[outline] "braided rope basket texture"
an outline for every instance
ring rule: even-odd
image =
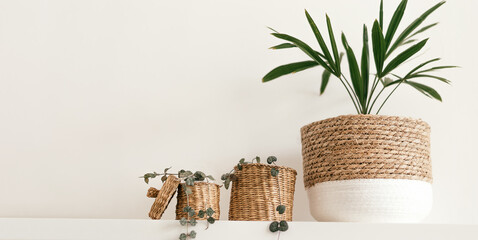
[[[294,198],[295,186],[297,171],[291,168],[280,166],[275,166],[255,163],[242,165],[242,170],[238,170],[235,166],[235,174],[238,178],[232,182],[231,194],[229,212],[229,220],[240,221],[275,221],[281,220],[292,221],[293,204]],[[282,201],[282,205],[286,206],[286,210],[284,214],[278,214],[276,207],[280,204],[279,195]],[[273,167],[279,170],[278,177],[271,177],[271,170]],[[281,190],[279,194],[278,182]]]
[[[220,186],[214,183],[200,182],[195,182],[193,186],[187,186],[192,188],[192,194],[189,195],[189,206],[195,210],[196,214],[193,218],[200,220],[204,220],[208,217],[206,216],[200,219],[197,215],[198,210],[205,210],[208,208],[212,208],[215,212],[212,216],[218,221],[220,214]],[[187,206],[188,202],[184,188],[184,184],[180,184],[178,190],[177,202],[176,209],[176,219],[187,218],[187,213],[182,210]]]
[[[155,200],[153,204],[149,213],[149,217],[153,219],[160,219],[168,205],[175,193],[180,181],[176,176],[170,175],[164,183],[160,190],[153,188],[148,189],[147,197],[155,197]]]
[[[368,115],[345,115],[312,123],[301,128],[304,177],[305,188],[309,188],[318,183],[330,181],[360,179],[399,179],[420,180],[431,183],[432,179],[430,152],[430,127],[426,122],[410,118],[390,116]]]

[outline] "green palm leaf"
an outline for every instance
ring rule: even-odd
[[[298,47],[293,44],[289,43],[282,43],[284,44],[275,45],[277,46],[270,47],[270,49],[274,49],[275,50],[280,49],[293,48]]]
[[[385,37],[386,47],[387,48],[389,47],[392,41],[394,35],[397,29],[404,14],[408,0],[402,0],[398,7],[397,8],[391,20]]]
[[[355,55],[352,49],[349,45],[346,39],[345,34],[342,33],[342,42],[344,47],[346,51],[348,61],[349,69],[351,77],[352,85],[357,96],[362,106],[362,108],[365,104],[365,100],[366,96],[364,95],[363,88],[363,84],[358,65]]]
[[[435,66],[437,67],[432,67],[432,68],[416,72],[418,73],[422,73],[429,72],[437,70],[452,68],[456,68],[459,66]]]
[[[325,70],[324,71],[322,75],[322,78],[320,90],[320,94],[322,95],[326,88],[330,78],[331,74],[329,71]],[[340,53],[340,55],[338,61],[339,64],[337,65],[340,65],[343,57],[343,53]]]
[[[305,13],[310,26],[317,40],[322,51],[325,56],[325,58],[329,63],[332,69],[336,70],[335,64],[333,59],[323,38],[319,30],[314,21],[307,11],[306,9],[305,12]]]
[[[412,46],[401,53],[392,60],[390,62],[385,68],[379,77],[383,77],[389,73],[412,56],[422,49],[428,40],[429,39],[426,39]]]
[[[413,87],[420,92],[425,95],[433,99],[438,99],[436,100],[442,101],[442,99],[438,92],[432,88],[426,85],[419,83],[411,81],[406,81],[403,83],[405,83]]]
[[[442,77],[432,75],[422,74],[415,74],[411,76],[407,79],[418,78],[431,78],[436,79],[445,83],[450,84],[451,82],[451,81]]]
[[[375,63],[376,67],[377,75],[381,76],[382,71],[385,59],[386,45],[383,35],[382,31],[377,20],[375,20],[372,30],[372,44]]]
[[[330,72],[326,70],[324,70],[322,76],[322,78],[320,90],[320,95],[322,95],[326,88],[328,83],[331,76],[331,72]]]
[[[337,46],[333,31],[333,30],[330,19],[327,14],[326,16],[326,20],[327,22],[328,32],[329,36],[333,52],[336,65],[336,76],[340,76],[341,73],[340,62],[341,57],[339,55]]]
[[[366,99],[368,95],[369,81],[369,56],[368,31],[366,26],[364,24],[363,29],[363,44],[361,62],[361,73],[363,84],[363,95]]]
[[[284,75],[301,71],[317,66],[318,66],[318,63],[314,61],[301,61],[303,62],[298,62],[284,65],[277,67],[272,70],[263,77],[262,82],[267,82],[275,79]]]
[[[432,59],[425,62],[412,69],[404,78],[407,78],[407,76],[410,76],[418,70],[426,65],[430,63],[435,62],[440,60],[440,58],[434,58],[436,59]]]
[[[325,68],[327,70],[331,72],[333,72],[333,71],[329,65],[309,46],[305,43],[298,39],[293,37],[286,34],[276,33],[272,33],[272,35],[280,39],[282,39],[290,42],[297,46],[300,49],[315,61]]]
[[[393,45],[389,48],[387,53],[386,56],[387,57],[408,37],[427,17],[442,5],[446,2],[442,1],[426,11],[418,18],[409,25],[399,36],[395,41]]]
[[[380,4],[379,17],[379,25],[382,30],[383,28],[383,0],[381,0]]]
[[[419,34],[426,31],[427,30],[439,24],[438,23],[438,22],[431,24],[424,27],[418,30],[407,38],[410,38],[417,35],[418,34]]]

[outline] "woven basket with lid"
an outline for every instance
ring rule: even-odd
[[[253,164],[246,164],[242,165],[242,170],[235,168],[235,174],[237,178],[232,184],[229,213],[229,220],[244,221],[269,221],[282,220],[291,221],[292,217],[294,196],[296,176],[296,170],[286,167],[255,163]],[[276,211],[276,207],[280,205],[279,196],[281,197],[282,205],[286,206],[286,210],[284,214],[280,214]],[[273,167],[279,170],[278,177],[271,177],[271,170]],[[281,190],[279,193],[278,182]]]
[[[184,187],[185,187],[185,184],[180,184],[178,190],[177,202],[176,209],[176,219],[187,218],[187,213],[182,210],[187,206],[188,201],[191,208],[195,210],[196,214],[193,218],[200,220],[204,220],[208,217],[206,216],[200,219],[197,215],[198,210],[205,210],[208,208],[212,208],[215,212],[212,217],[218,220],[220,215],[220,208],[219,204],[220,200],[220,186],[214,183],[200,182],[195,182],[193,186],[189,186],[192,190],[192,194],[189,195],[189,200],[187,198]]]

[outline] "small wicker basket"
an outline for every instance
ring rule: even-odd
[[[188,205],[188,200],[191,208],[195,210],[196,214],[194,218],[198,220],[203,220],[207,219],[207,216],[200,218],[196,215],[199,210],[205,210],[208,208],[212,208],[215,212],[212,217],[216,220],[218,220],[220,215],[220,186],[214,183],[200,182],[195,182],[193,186],[187,186],[192,188],[192,194],[189,195],[189,200],[187,199],[184,187],[185,187],[185,184],[180,184],[178,190],[176,210],[176,219],[187,218],[187,213],[182,210]]]
[[[373,115],[346,115],[315,122],[301,128],[304,177],[304,182],[306,189],[318,183],[330,181],[360,179],[401,179],[420,180],[432,183],[432,176],[430,154],[430,127],[425,121],[402,117]]]
[[[286,167],[254,163],[242,165],[242,170],[238,170],[235,166],[235,174],[238,178],[232,182],[232,184],[229,213],[229,220],[240,221],[274,221],[281,220],[292,221],[292,217],[296,177],[297,173],[294,169]],[[279,197],[282,199],[282,205],[286,206],[286,210],[284,214],[280,214],[276,211],[276,207],[280,204]],[[273,167],[278,169],[279,173],[277,177],[271,177],[271,170]],[[279,193],[278,182],[281,190]]]

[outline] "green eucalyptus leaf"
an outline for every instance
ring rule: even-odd
[[[197,220],[194,218],[193,218],[188,222],[192,225],[190,226],[195,226],[197,224]]]
[[[167,176],[165,175],[161,177],[161,181],[164,183],[167,179]]]
[[[172,168],[173,167],[169,167],[164,169],[164,173],[168,173],[166,172]]]
[[[258,156],[255,157],[256,163],[260,163],[260,157]]]
[[[181,233],[179,237],[180,240],[186,240],[187,236],[185,233]]]
[[[269,156],[267,159],[267,163],[269,164],[273,164],[272,163],[277,161],[277,158],[274,156]]]
[[[215,212],[212,208],[211,208],[209,208],[206,210],[206,214],[211,217],[211,215],[212,217]]]
[[[279,229],[279,222],[277,221],[273,221],[269,226],[269,230],[272,232],[277,232]]]
[[[149,184],[149,178],[148,177],[144,177],[144,179],[145,183]]]
[[[193,230],[189,233],[189,237],[194,238],[192,239],[196,238],[197,233]]]
[[[228,189],[231,181],[229,178],[227,178],[224,183],[225,189]]]
[[[207,178],[210,180],[214,181],[216,179],[211,175],[207,175]]]
[[[279,226],[279,230],[283,232],[287,231],[288,229],[288,223],[286,221],[282,220],[281,222],[280,220]]]
[[[187,224],[187,219],[183,217],[183,218],[180,219],[180,223],[183,227],[184,226]]]
[[[214,224],[215,223],[215,219],[213,217],[209,217],[208,219],[207,217],[207,222],[211,224]]]
[[[280,212],[279,213],[279,214],[283,214],[285,212],[286,208],[286,206],[282,205],[280,205],[276,207],[276,211]]]

